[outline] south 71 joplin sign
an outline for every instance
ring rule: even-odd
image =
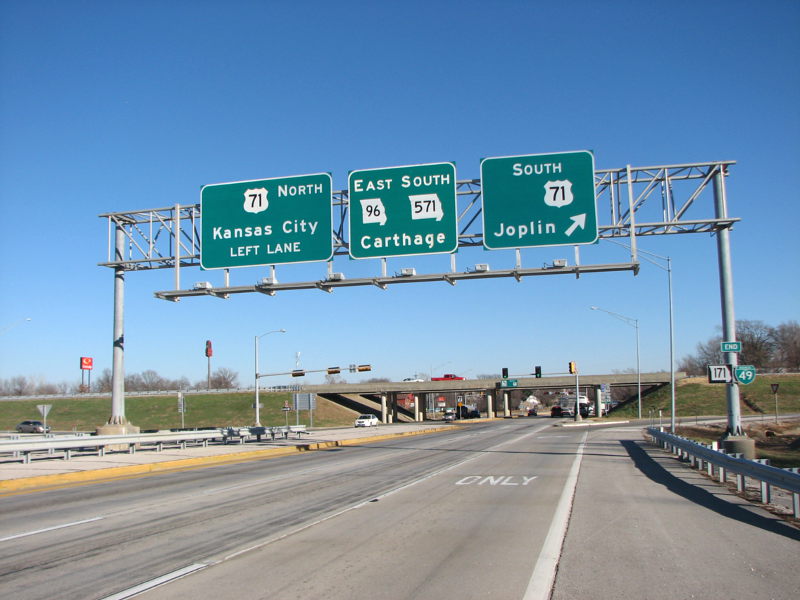
[[[510,249],[528,247],[586,244],[594,243],[598,238],[597,215],[594,182],[594,156],[586,150],[560,153],[486,158],[481,162],[481,181],[483,200],[483,218],[484,246],[488,249]]]
[[[201,266],[206,269],[212,269],[320,261],[328,261],[333,254],[332,221],[332,180],[329,173],[316,174],[257,180],[206,185],[201,189]]]

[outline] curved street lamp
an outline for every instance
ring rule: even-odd
[[[255,426],[261,426],[260,419],[259,385],[259,378],[262,376],[259,372],[259,340],[260,338],[273,333],[286,333],[286,330],[282,328],[278,330],[272,330],[259,335],[255,336],[254,340],[255,356]]]
[[[590,306],[591,310],[599,310],[607,313],[635,328],[636,332],[636,348],[637,382],[638,415],[638,418],[641,419],[641,378],[640,363],[639,340],[639,323],[638,319],[631,318],[596,306]]]

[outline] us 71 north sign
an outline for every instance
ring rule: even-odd
[[[210,269],[321,261],[328,260],[333,254],[332,221],[332,181],[329,173],[316,174],[206,185],[201,189],[201,266]]]

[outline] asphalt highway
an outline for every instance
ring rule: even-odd
[[[724,598],[739,597],[796,598],[800,589],[797,566],[799,532],[795,527],[726,493],[641,440],[640,428],[597,429],[554,427],[552,419],[516,419],[472,424],[442,432],[225,465],[200,467],[41,491],[20,492],[0,498],[0,597],[31,599],[213,598],[382,599],[486,598],[534,600],[584,598]]]

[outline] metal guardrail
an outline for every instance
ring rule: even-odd
[[[21,456],[23,462],[29,465],[32,454],[45,453],[54,456],[56,451],[64,451],[63,460],[70,460],[74,450],[96,449],[99,456],[103,456],[107,449],[122,450],[132,453],[143,446],[154,446],[159,453],[166,444],[178,445],[183,449],[188,442],[201,443],[205,448],[209,441],[219,440],[226,444],[230,438],[237,438],[242,445],[247,439],[254,438],[260,441],[262,436],[270,435],[273,441],[278,435],[287,440],[290,434],[296,434],[298,439],[308,432],[305,425],[294,425],[287,427],[229,427],[206,430],[167,432],[127,435],[80,435],[58,436],[51,434],[36,438],[22,438],[18,436],[5,440],[0,440],[0,454],[10,454],[15,457]]]
[[[223,394],[245,393],[254,392],[255,387],[236,387],[238,388],[207,389],[173,390],[129,391],[125,392],[126,397],[169,396],[177,396],[178,392],[182,391],[184,395]],[[10,395],[0,396],[0,401],[65,399],[110,398],[112,392],[81,392],[79,393],[44,394],[20,395]],[[278,385],[259,388],[261,393],[272,392],[299,392],[302,386],[298,385]]]
[[[260,442],[262,436],[269,435],[273,441],[279,434],[284,439],[288,439],[289,434],[295,433],[299,440],[303,434],[309,434],[305,425],[293,425],[287,427],[283,426],[275,427],[254,426],[250,427],[230,427],[221,429],[223,436],[223,443],[227,443],[228,438],[238,438],[240,443],[244,443],[247,438],[254,437]]]
[[[184,448],[187,442],[201,443],[206,446],[209,440],[223,439],[224,435],[221,429],[192,431],[153,433],[132,435],[70,436],[57,437],[52,435],[35,439],[20,439],[0,440],[0,454],[11,454],[16,457],[22,455],[22,460],[27,465],[30,461],[31,455],[45,452],[53,456],[56,451],[64,451],[63,459],[69,460],[73,451],[84,449],[96,449],[99,456],[103,456],[107,448],[124,449],[133,454],[137,448],[146,445],[155,447],[160,452],[165,444],[176,444]]]
[[[663,447],[688,460],[699,469],[706,469],[709,476],[714,477],[715,466],[720,482],[727,481],[727,472],[736,474],[738,491],[743,492],[745,488],[744,478],[747,477],[760,482],[762,503],[769,503],[771,498],[771,485],[792,493],[793,516],[800,519],[800,474],[797,469],[783,469],[768,465],[765,461],[755,461],[746,459],[737,454],[728,454],[718,449],[717,444],[705,445],[689,439],[667,433],[658,428],[650,427],[646,430],[649,436]]]

